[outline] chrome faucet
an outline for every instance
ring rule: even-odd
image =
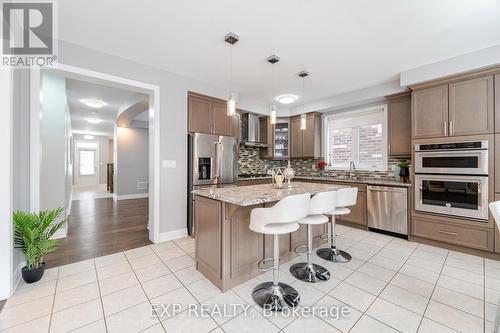
[[[350,161],[349,168],[349,179],[356,179],[356,170],[354,161]]]

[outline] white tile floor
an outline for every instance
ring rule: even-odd
[[[328,263],[316,257],[315,261],[329,269],[333,276],[328,282],[313,285],[294,280],[288,273],[291,262],[281,265],[281,280],[294,286],[301,295],[300,307],[347,307],[350,311],[349,317],[335,318],[329,315],[305,316],[297,315],[288,317],[278,313],[268,317],[252,302],[251,291],[260,282],[271,279],[270,271],[223,294],[194,268],[194,240],[190,238],[148,246],[47,270],[41,282],[33,285],[22,284],[6,304],[0,315],[0,331],[5,332],[251,332],[342,332],[346,333],[391,332],[492,332],[500,293],[500,262],[420,244],[365,231],[339,226],[339,244],[355,256],[351,262],[344,264]],[[180,312],[174,316],[151,316],[151,304],[175,304],[180,304]],[[250,308],[245,313],[240,306],[224,316],[212,312],[215,306],[225,304],[239,304]],[[188,304],[206,304],[206,317],[189,317]],[[292,261],[304,260],[302,256]]]

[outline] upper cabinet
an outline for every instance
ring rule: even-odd
[[[213,134],[218,135],[239,137],[239,118],[237,115],[232,117],[227,116],[227,106],[225,102],[221,100],[191,93],[188,96],[188,132]]]
[[[449,135],[466,135],[494,133],[494,111],[493,76],[491,75],[454,83],[449,85]]]
[[[412,134],[414,138],[423,138],[442,137],[447,135],[448,131],[448,85],[444,85],[427,89],[415,91],[412,94]]]
[[[321,135],[322,131],[321,120],[321,113],[308,113],[306,116],[306,130],[300,130],[300,116],[295,116],[290,118],[290,131],[289,135],[290,143],[290,158],[317,158],[321,157]]]
[[[406,157],[411,155],[411,97],[410,93],[405,93],[389,96],[387,96],[388,106],[388,154],[392,157]]]
[[[465,80],[450,82],[452,83],[415,91],[412,94],[412,134],[414,138],[426,138],[467,135],[488,134],[494,132],[494,79],[492,75],[479,77]]]

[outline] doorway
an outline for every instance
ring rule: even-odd
[[[142,190],[140,196],[135,193],[129,196],[125,195],[121,198],[108,194],[109,184],[105,181],[109,171],[120,167],[116,160],[116,152],[117,132],[121,132],[116,124],[117,114],[111,118],[115,121],[114,134],[105,131],[104,125],[108,122],[105,113],[106,107],[91,111],[87,116],[81,118],[86,123],[85,132],[73,132],[72,139],[67,148],[73,163],[71,181],[73,196],[71,207],[67,211],[69,218],[69,230],[63,238],[63,243],[53,256],[49,255],[46,259],[48,266],[55,266],[126,250],[159,241],[159,189],[153,185],[155,177],[159,178],[159,151],[157,143],[159,138],[158,110],[159,106],[159,87],[64,65],[60,65],[58,69],[47,69],[32,72],[32,91],[40,91],[42,87],[41,82],[42,74],[47,73],[62,76],[68,80],[78,80],[84,83],[104,86],[110,89],[129,91],[131,96],[146,96],[146,115],[132,117],[128,135],[137,143],[137,135],[141,135],[147,152],[142,159],[136,158],[131,161],[150,161],[144,164],[147,169],[143,176],[137,176],[133,183],[133,189]],[[32,185],[33,190],[31,199],[33,210],[44,209],[40,205],[42,192],[37,161],[41,154],[37,140],[39,136],[35,134],[31,143],[34,181]],[[32,131],[39,133],[39,109],[32,108]],[[91,98],[99,97],[96,93],[87,95]],[[127,98],[123,98],[123,104],[130,102]],[[120,184],[114,183],[114,187],[120,188]],[[132,103],[136,107],[144,104]],[[107,194],[103,199],[99,193]],[[127,126],[120,124],[120,130]],[[87,133],[92,128],[94,133]],[[78,127],[72,124],[73,130]]]
[[[76,142],[76,159],[75,157],[76,164],[76,184],[79,189],[88,189],[97,188],[98,184],[98,147],[97,143],[93,142]]]

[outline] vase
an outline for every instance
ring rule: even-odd
[[[28,269],[27,266],[23,267],[22,270],[22,276],[24,281],[29,284],[34,283],[40,280],[42,277],[44,273],[45,267],[45,263],[42,263],[38,268]]]
[[[399,173],[400,177],[404,178],[408,178],[409,176],[409,168],[401,168]]]
[[[321,179],[322,178],[324,177],[324,169],[320,169],[319,171],[319,175]]]

